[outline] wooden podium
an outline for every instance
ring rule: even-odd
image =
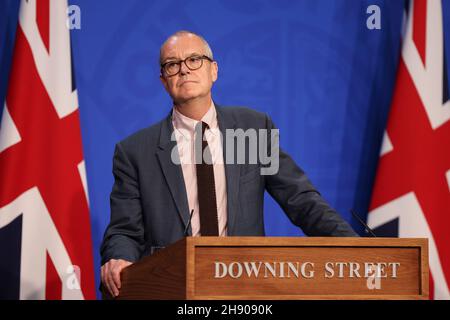
[[[372,238],[254,237],[187,237],[122,270],[122,286],[118,299],[247,299],[251,300],[270,299],[429,299],[428,239]]]

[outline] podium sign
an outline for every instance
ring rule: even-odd
[[[122,287],[118,299],[428,299],[428,239],[370,238],[258,237],[188,237],[124,269],[122,275]]]

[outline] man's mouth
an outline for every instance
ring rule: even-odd
[[[187,81],[183,81],[179,84],[178,85],[179,87],[187,83],[198,83],[196,81],[190,80],[185,80]]]

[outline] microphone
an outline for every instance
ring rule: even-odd
[[[186,226],[184,233],[184,236],[187,237],[188,235],[187,233],[190,225],[191,223],[192,218],[194,210],[195,209],[192,209],[190,215],[188,223]]]
[[[367,233],[371,233],[369,234],[373,237],[377,237],[376,235],[370,227],[359,217],[353,209],[350,210],[350,211],[353,216],[358,220],[360,224],[364,226],[366,234]]]

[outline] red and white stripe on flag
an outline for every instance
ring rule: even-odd
[[[91,232],[85,167],[83,157],[77,94],[72,79],[70,32],[67,26],[67,0],[22,0],[7,96],[0,129],[0,229],[22,214],[22,239],[20,251],[20,299],[95,299]]]
[[[394,94],[381,152],[368,218],[369,227],[376,228],[398,218],[398,237],[425,237],[429,239],[430,297],[437,299],[450,299],[449,287],[450,281],[450,101],[445,97],[444,56],[443,18],[441,1],[431,0],[416,0],[411,2],[406,22],[401,55]]]

